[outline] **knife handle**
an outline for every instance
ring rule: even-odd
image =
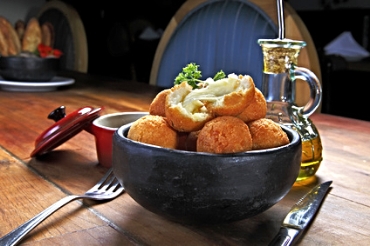
[[[278,233],[274,238],[269,244],[269,246],[278,246],[276,245],[282,246],[286,246],[293,245],[293,241],[294,243],[298,237],[300,230],[295,229],[291,228],[281,227]]]

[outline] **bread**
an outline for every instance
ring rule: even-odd
[[[26,26],[24,21],[18,20],[13,27],[8,20],[4,17],[0,16],[0,56],[14,56],[19,54],[22,52],[29,52],[34,53],[37,49],[39,44],[43,44],[52,48],[53,48],[55,35],[53,26],[50,22],[46,22],[40,27],[39,21],[34,17],[30,19]]]
[[[45,46],[53,47],[54,45],[54,37],[55,37],[53,25],[49,22],[46,22],[41,25],[42,37],[42,44],[47,45]]]
[[[0,55],[5,57],[8,56],[8,45],[7,41],[4,36],[1,30],[0,31]]]
[[[24,35],[22,41],[22,51],[30,52],[34,52],[36,51],[38,46],[42,41],[42,33],[40,25],[38,20],[37,19],[33,17],[28,21]]]
[[[26,25],[24,21],[22,20],[18,20],[15,24],[15,29],[19,38],[20,42],[22,41],[24,34]]]
[[[8,20],[4,17],[0,16],[0,30],[1,34],[0,43],[0,51],[2,56],[6,56],[17,55],[19,54],[21,50],[21,46],[19,38],[14,28]]]

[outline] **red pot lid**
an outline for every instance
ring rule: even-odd
[[[65,116],[65,107],[61,106],[53,111],[49,114],[48,118],[56,121],[52,126],[47,129],[36,139],[35,144],[35,149],[31,152],[31,157],[39,156],[48,152],[59,146],[80,132],[95,119],[99,117],[99,114],[102,108],[93,108],[89,106],[83,107]]]

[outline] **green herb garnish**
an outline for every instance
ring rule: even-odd
[[[204,83],[204,81],[199,79],[202,77],[201,71],[197,68],[200,66],[195,63],[190,63],[186,66],[182,70],[175,79],[174,83],[175,85],[180,84],[185,81],[195,89],[199,87],[198,84],[200,83]],[[217,73],[216,74],[213,79],[215,81],[226,77],[225,73],[222,70]]]
[[[179,73],[175,80],[174,84],[180,84],[185,81],[194,88],[195,88],[199,87],[196,85],[200,82],[203,82],[198,78],[201,78],[201,71],[198,70],[199,65],[198,65],[194,63],[190,63],[185,67],[183,68],[181,73]]]
[[[226,74],[221,70],[217,73],[216,74],[213,79],[215,81],[222,79],[226,77]]]

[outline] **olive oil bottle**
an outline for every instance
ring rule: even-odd
[[[302,142],[302,159],[301,168],[298,176],[297,181],[302,181],[314,176],[319,168],[322,160],[322,146],[320,136],[318,131],[309,117],[318,107],[321,101],[322,95],[321,85],[315,74],[308,69],[297,66],[298,57],[301,49],[307,44],[303,41],[298,41],[287,39],[259,39],[258,42],[262,49],[264,63],[263,72],[263,78],[261,90],[265,97],[267,102],[267,113],[266,118],[269,118],[281,124],[287,125],[295,130],[300,134]],[[304,107],[299,107],[295,105],[295,101],[296,77],[307,82],[311,91],[310,95],[310,99]]]

